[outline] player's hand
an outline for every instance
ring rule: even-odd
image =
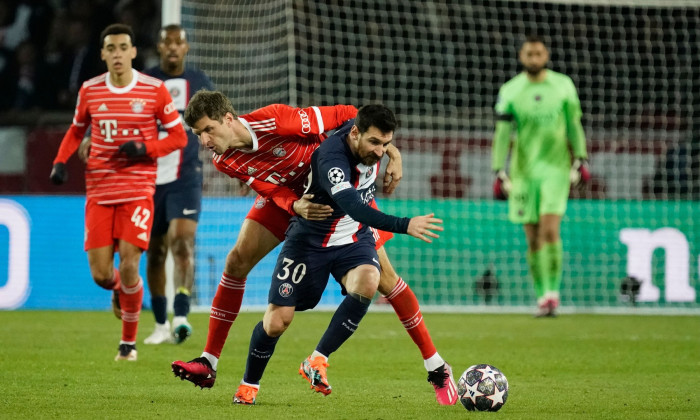
[[[433,231],[442,231],[445,229],[441,226],[443,222],[442,219],[435,218],[433,213],[427,215],[414,217],[410,220],[407,232],[409,235],[429,243],[433,243],[430,238],[437,238],[440,236]]]
[[[54,164],[50,174],[50,179],[53,184],[57,185],[61,185],[67,181],[68,177],[64,163],[57,163]]]
[[[236,191],[238,196],[243,197],[251,195],[251,192],[254,192],[251,187],[244,182],[240,180],[238,180],[237,188]],[[257,195],[257,193],[254,194]]]
[[[495,172],[496,177],[493,186],[493,190],[494,198],[498,200],[506,200],[510,191],[511,187],[511,182],[505,170],[502,169]]]
[[[91,137],[88,136],[83,138],[78,149],[78,156],[83,163],[87,163],[91,147]]]
[[[121,144],[118,149],[118,152],[126,154],[129,158],[141,157],[146,155],[146,146],[144,142],[134,141],[128,141],[128,142]]]
[[[398,185],[402,177],[402,163],[400,155],[395,155],[391,157],[387,165],[383,181],[383,192],[388,195],[392,194]]]
[[[591,175],[589,170],[588,163],[586,159],[577,158],[573,161],[570,173],[570,181],[573,188],[579,188],[583,186],[589,182],[591,178]]]
[[[331,216],[333,211],[331,206],[322,204],[313,203],[310,201],[315,196],[312,194],[305,194],[298,200],[293,203],[293,209],[298,215],[308,220],[323,220]]]

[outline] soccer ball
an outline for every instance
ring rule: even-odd
[[[505,376],[500,370],[493,366],[486,364],[480,364],[469,367],[460,377],[458,383],[458,393],[460,401],[465,408],[470,411],[498,411],[505,403],[507,399],[509,387],[508,382]]]

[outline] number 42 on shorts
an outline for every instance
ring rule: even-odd
[[[141,206],[137,206],[132,216],[131,215],[131,220],[135,225],[135,226],[145,230],[148,229],[148,225],[146,224],[149,219],[151,214],[150,210],[146,208],[142,208]]]

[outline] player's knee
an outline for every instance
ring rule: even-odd
[[[349,293],[359,295],[367,298],[372,299],[377,290],[380,280],[379,270],[375,267],[370,265],[367,265],[358,267],[353,270],[352,276],[346,283],[346,288]]]
[[[292,319],[291,317],[286,317],[279,313],[274,313],[269,316],[265,316],[263,320],[263,327],[267,335],[271,337],[278,337],[284,333],[291,323]]]
[[[99,286],[106,289],[111,289],[114,282],[114,269],[111,264],[107,264],[97,265],[91,264],[90,268],[92,277],[94,282]]]
[[[253,260],[249,253],[243,252],[237,245],[227,255],[225,266],[225,272],[229,275],[239,278],[246,277],[252,268],[254,264]]]
[[[149,266],[162,266],[165,264],[167,257],[167,253],[160,249],[149,249],[147,256],[147,262]]]
[[[559,233],[557,229],[543,229],[540,236],[541,242],[542,244],[547,243],[552,243],[558,241],[559,237]]]
[[[193,258],[194,252],[194,239],[189,237],[177,236],[172,239],[171,245],[171,250],[174,259],[186,262]]]
[[[268,336],[273,337],[277,337],[283,334],[289,326],[289,324],[286,324],[280,320],[271,320],[270,324],[264,325],[265,332]]]
[[[121,260],[119,266],[119,270],[121,275],[122,283],[128,286],[132,286],[138,282],[139,275],[138,271],[139,263],[139,259],[132,259],[126,258]]]
[[[105,271],[105,273],[97,273],[93,272],[92,274],[93,280],[96,284],[102,288],[107,289],[112,289],[114,284],[114,280],[113,271],[110,271],[108,276]]]

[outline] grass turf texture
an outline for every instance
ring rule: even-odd
[[[537,319],[524,315],[424,314],[439,352],[451,363],[457,377],[471,364],[490,363],[504,371],[510,383],[508,402],[498,413],[469,413],[461,406],[438,406],[418,352],[393,313],[370,312],[354,336],[330,359],[329,378],[334,393],[326,397],[312,392],[298,373],[299,364],[313,349],[331,317],[329,312],[300,313],[280,341],[263,379],[256,406],[234,406],[230,402],[243,373],[250,334],[262,313],[242,313],[234,324],[219,364],[216,386],[202,391],[186,381],[179,381],[170,371],[170,362],[177,359],[189,360],[200,355],[204,344],[208,317],[205,313],[190,315],[195,335],[182,345],[147,346],[141,343],[153,326],[151,313],[143,313],[138,344],[138,362],[115,362],[120,325],[110,312],[0,312],[3,342],[0,347],[1,413],[8,418],[179,418],[189,419],[244,418],[265,419],[315,418],[324,419],[447,419],[470,418],[529,419],[617,419],[698,418],[700,414],[700,357],[700,318],[688,316],[630,316],[568,315],[553,319]]]

